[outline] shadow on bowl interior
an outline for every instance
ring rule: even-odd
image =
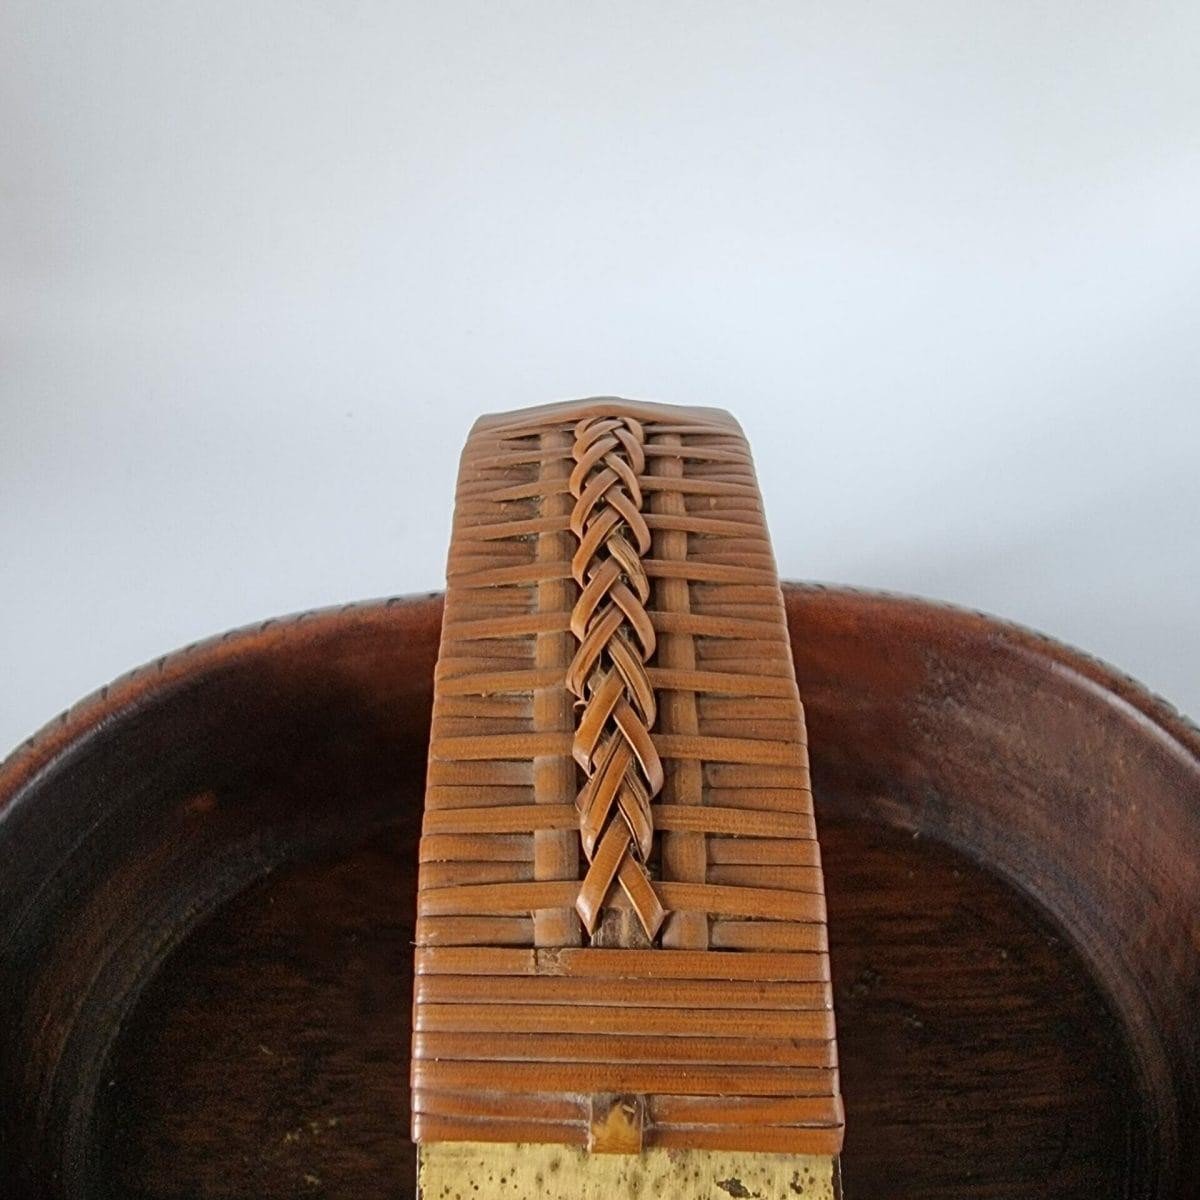
[[[348,606],[237,632],[156,661],[84,701],[26,744],[0,770],[0,1191],[12,1198],[407,1197],[413,1194],[407,1082],[416,847],[440,598]],[[843,1168],[848,1198],[1195,1197],[1200,1168],[1200,734],[1163,704],[1094,660],[1007,624],[916,600],[790,585],[787,606],[809,734],[825,864],[847,1134]]]

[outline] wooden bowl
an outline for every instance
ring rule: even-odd
[[[407,1094],[415,851],[440,600],[435,596],[320,612],[243,630],[163,658],[89,697],[21,748],[0,770],[0,1189],[5,1197],[406,1197],[413,1194]],[[786,594],[801,692],[806,702],[825,862],[847,1125],[844,1173],[849,1200],[951,1197],[1196,1197],[1200,1189],[1200,733],[1165,705],[1096,661],[1007,624],[918,601],[794,586]]]

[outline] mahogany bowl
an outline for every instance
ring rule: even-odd
[[[416,841],[441,600],[435,596],[349,606],[261,624],[162,658],[80,702],[0,766],[0,1195],[9,1200],[76,1198],[411,1197],[414,1188],[407,1091]],[[848,1199],[1192,1197],[1200,1196],[1200,731],[1137,685],[1090,658],[1009,624],[916,600],[791,585],[786,595],[796,665],[807,714],[826,878],[847,1136],[843,1164]]]

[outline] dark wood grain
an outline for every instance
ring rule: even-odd
[[[158,663],[76,707],[0,770],[0,1194],[20,1200],[49,1197],[411,1196],[413,1155],[407,1137],[410,964],[419,802],[439,604],[435,599],[325,613],[232,636]],[[1199,946],[1200,736],[1165,706],[1087,658],[991,620],[915,602],[818,589],[789,589],[787,601],[798,674],[807,705],[826,881],[847,1135],[843,1161],[848,1197],[1196,1198],[1200,1112]]]
[[[992,876],[952,850],[873,823],[830,820],[823,829],[835,945],[843,1079],[852,1118],[843,1164],[850,1196],[1028,1196],[1035,1181],[1049,1196],[1124,1196],[1134,1147],[1145,1139],[1144,1114],[1127,1102],[1133,1091],[1122,1030],[1075,958],[1041,917]],[[401,917],[395,897],[412,882],[399,840],[387,834],[334,861],[291,868],[237,900],[184,944],[151,986],[126,1030],[101,1093],[108,1151],[102,1172],[112,1197],[410,1196],[413,1171],[405,1072],[395,1070],[409,1052],[411,906]]]

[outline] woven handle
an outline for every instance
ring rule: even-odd
[[[436,691],[421,853],[413,1073],[414,1133],[420,1142],[554,1142],[611,1151],[688,1147],[836,1154],[842,1137],[820,861],[814,828],[804,733],[781,597],[749,451],[737,424],[726,413],[599,399],[484,418],[473,429],[460,468]]]

